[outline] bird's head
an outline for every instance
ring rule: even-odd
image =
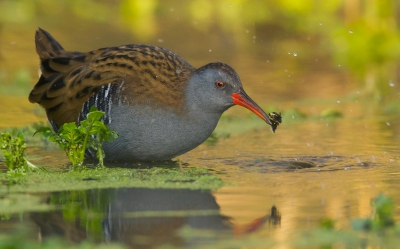
[[[201,109],[202,111],[216,113],[220,115],[229,108],[234,105],[239,105],[247,108],[271,126],[274,133],[278,125],[282,122],[280,113],[272,112],[274,113],[267,114],[248,96],[244,90],[238,75],[229,65],[218,62],[216,63],[210,63],[196,70],[190,78],[187,91],[190,96],[192,105],[195,108]]]

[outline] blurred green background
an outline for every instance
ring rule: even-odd
[[[278,0],[269,1],[253,0],[194,0],[190,1],[160,0],[0,0],[0,95],[26,96],[38,79],[38,58],[35,52],[33,36],[38,26],[47,30],[68,50],[87,51],[101,47],[133,43],[143,43],[162,46],[175,52],[197,67],[212,61],[223,61],[234,67],[239,74],[246,89],[259,103],[295,103],[298,99],[317,98],[342,98],[351,94],[358,94],[377,103],[399,101],[398,74],[400,46],[399,23],[400,0]]]

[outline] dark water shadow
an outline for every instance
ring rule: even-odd
[[[364,169],[378,165],[375,161],[369,160],[362,157],[354,156],[330,155],[315,156],[311,155],[307,156],[301,155],[294,155],[292,156],[284,156],[264,158],[265,157],[259,157],[251,158],[247,157],[227,158],[222,161],[224,165],[239,167],[242,171],[247,172],[270,173],[275,173],[296,171],[305,173],[308,172],[313,172],[338,171],[352,169]]]
[[[157,189],[135,188],[122,188],[118,189],[96,189],[85,191],[69,191],[52,193],[46,202],[63,208],[52,212],[31,212],[30,217],[39,228],[40,237],[44,239],[55,236],[60,236],[71,242],[78,243],[87,240],[94,242],[120,242],[132,248],[152,248],[167,244],[176,247],[182,247],[212,244],[222,238],[230,240],[236,236],[246,235],[259,229],[268,223],[274,227],[279,226],[281,217],[278,209],[274,206],[262,217],[254,217],[255,219],[247,224],[238,226],[228,217],[221,214],[219,205],[210,191],[183,189]]]

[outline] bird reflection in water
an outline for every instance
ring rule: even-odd
[[[232,238],[252,233],[262,228],[266,224],[276,227],[280,225],[281,216],[277,208],[273,206],[270,213],[244,225],[235,225],[229,217],[220,214],[220,208],[210,191],[183,189],[157,189],[135,188],[121,188],[119,189],[97,189],[85,191],[73,191],[53,193],[48,200],[51,204],[63,205],[63,210],[43,213],[32,213],[31,217],[40,229],[40,236],[44,239],[54,236],[60,236],[71,242],[78,243],[87,240],[97,242],[117,242],[125,244],[132,248],[151,248],[167,244],[179,247],[191,245],[201,245],[215,242],[222,237],[227,238]],[[195,236],[184,236],[181,231],[186,229],[193,232]],[[201,236],[201,231],[208,231],[216,236]]]

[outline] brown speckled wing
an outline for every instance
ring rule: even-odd
[[[88,102],[105,104],[106,101],[113,101],[113,104],[122,104],[133,105],[138,104],[149,105],[155,108],[171,108],[178,112],[183,109],[184,99],[183,93],[191,74],[196,70],[183,59],[174,53],[163,48],[145,45],[126,45],[99,49],[86,53],[65,51],[57,41],[53,38],[46,31],[39,29],[35,37],[37,52],[41,60],[41,69],[42,75],[29,96],[30,103],[36,102],[45,108],[48,118],[59,126],[67,122],[78,121],[82,111],[87,112],[87,108],[83,108],[84,103]],[[102,104],[97,108],[102,110]]]

